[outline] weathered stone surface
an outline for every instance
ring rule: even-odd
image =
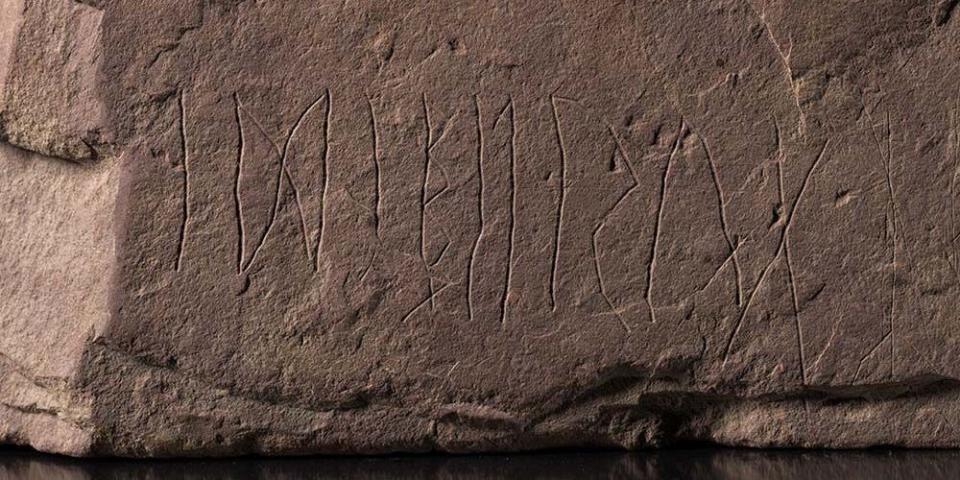
[[[63,453],[145,456],[263,453],[516,450],[563,446],[647,446],[694,440],[753,446],[960,446],[959,321],[960,28],[952,0],[715,0],[699,2],[396,1],[302,2],[131,0],[2,0],[0,15],[0,133],[11,146],[0,148],[0,435],[5,441]]]

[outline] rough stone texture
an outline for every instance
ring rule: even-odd
[[[0,149],[0,438],[63,454],[138,456],[509,450],[585,446],[639,447],[693,441],[756,446],[960,446],[960,273],[960,94],[960,26],[954,0],[471,1],[371,1],[0,0],[0,134],[11,146]]]

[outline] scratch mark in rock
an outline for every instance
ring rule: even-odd
[[[715,270],[704,286],[697,289],[695,293],[701,293],[707,290],[727,265],[731,264],[737,253],[744,242],[738,241],[733,251],[729,252],[727,256],[724,260]]]
[[[442,124],[440,134],[436,138],[431,140],[429,144],[430,151],[435,147],[441,143],[447,136],[450,131],[452,126],[461,113],[461,109],[458,108],[450,118]],[[432,134],[432,125],[431,127],[431,136]]]
[[[612,301],[607,292],[601,266],[600,265],[598,249],[598,234],[603,227],[603,223],[598,224],[593,233],[592,252],[594,259],[595,274],[597,276],[600,292],[609,310],[617,319],[627,333],[631,333],[631,329],[621,314]]]
[[[190,163],[188,142],[186,130],[186,117],[185,92],[181,90],[178,99],[179,111],[180,115],[179,130],[182,152],[182,196],[181,200],[182,204],[182,219],[179,234],[175,269],[178,273],[182,267],[187,231],[191,213],[189,201],[190,185],[190,173],[189,171]]]
[[[507,102],[504,106],[498,113],[494,121],[493,125],[492,130],[495,130],[499,127],[501,120],[509,116],[505,115],[509,109],[512,108],[512,103],[513,99],[512,95],[510,95]]]
[[[260,237],[246,265],[240,270],[245,271],[252,266],[272,230],[278,215],[283,193],[284,177],[289,182],[295,198],[303,232],[308,260],[313,261],[314,256],[311,256],[305,219],[300,198],[299,191],[287,166],[287,161],[290,147],[300,127],[306,118],[322,100],[327,99],[328,103],[327,121],[329,122],[329,112],[331,108],[329,101],[329,90],[312,102],[301,114],[288,135],[284,146],[282,150],[267,134],[265,129],[256,118],[250,117],[262,134],[271,144],[280,157],[280,167],[277,173],[277,185],[275,193],[274,203],[269,216],[266,229]],[[321,212],[321,234],[323,224]],[[329,123],[324,128],[329,128]],[[325,149],[330,148],[325,145]],[[239,104],[242,109],[242,103]]]
[[[796,335],[797,339],[801,374],[803,385],[807,383],[805,344],[803,334],[797,290],[795,274],[792,265],[789,243],[789,238],[785,236],[784,243],[785,261],[787,268],[790,286],[795,324]]]
[[[830,334],[825,342],[823,347],[820,352],[812,362],[811,369],[816,369],[821,364],[831,347],[835,345],[838,330],[838,326],[842,321],[842,314],[840,320],[833,324]]]
[[[800,366],[802,384],[807,385],[806,361],[805,344],[803,336],[802,324],[796,284],[795,274],[792,265],[792,259],[790,254],[789,241],[789,233],[785,230],[783,234],[783,240],[785,256],[785,261],[787,268],[792,300],[792,304],[794,316],[794,322]],[[786,203],[784,192],[783,169],[783,163],[784,157],[781,132],[778,123],[774,117],[774,122],[778,149],[778,153],[776,165],[777,169],[778,191],[779,202],[782,208]]]
[[[309,261],[313,264],[313,258],[311,254],[311,250],[309,236],[301,198],[300,191],[288,167],[284,165],[280,172],[281,177],[279,181],[286,179],[293,193],[303,239],[305,253]],[[273,139],[269,138],[265,128],[256,118],[251,116],[250,118],[253,122],[261,134],[270,144],[274,150],[274,154],[284,159],[286,148],[281,149]],[[270,228],[261,236],[261,243],[265,242]],[[255,249],[254,254],[247,266],[249,269],[257,252]],[[282,184],[278,184],[278,196],[282,191]],[[242,107],[242,103],[237,98],[238,104]],[[242,165],[242,158],[237,163]]]
[[[819,165],[821,164],[830,143],[829,139],[824,142],[815,160],[806,174],[788,215],[780,236],[778,249],[761,273],[749,295],[733,329],[727,340],[724,350],[723,365],[725,365],[732,350],[732,346],[742,328],[745,319],[761,286],[774,265],[784,253],[787,236],[792,226],[795,216],[811,178]]]
[[[446,284],[438,289],[429,293],[426,298],[425,298],[408,312],[402,319],[401,322],[405,323],[415,314],[421,309],[428,303],[432,303],[436,297],[453,284]]]
[[[656,221],[654,226],[653,239],[650,252],[647,271],[645,299],[651,319],[651,323],[657,323],[655,309],[652,298],[654,272],[655,272],[659,240],[668,185],[670,170],[674,159],[681,146],[686,126],[685,120],[681,119],[679,130],[671,152],[668,157],[664,172],[661,179]]]
[[[557,277],[559,265],[560,250],[563,216],[566,197],[566,186],[567,154],[561,129],[559,113],[557,107],[557,96],[551,95],[550,97],[557,141],[560,151],[560,161],[561,165],[560,176],[560,193],[559,204],[557,209],[553,251],[553,256],[550,281],[550,299],[551,309],[555,312],[557,307],[556,296]]]
[[[598,244],[601,231],[605,228],[609,219],[620,207],[629,196],[636,191],[640,184],[639,179],[633,167],[630,157],[628,156],[620,138],[611,125],[605,124],[615,143],[618,151],[622,158],[631,178],[633,183],[604,215],[602,219],[593,232],[592,239],[594,265],[600,291],[611,313],[615,315],[625,330],[629,333],[632,331],[627,323],[615,306],[607,291],[600,261]]]
[[[375,111],[372,100],[369,98],[367,99],[371,123],[372,144],[374,165],[375,185],[374,199],[375,205],[374,214],[375,232],[377,238],[382,240],[381,235],[381,213],[382,209],[381,205],[382,189],[381,167],[379,143],[379,131]]]
[[[429,264],[430,267],[434,267],[440,263],[449,249],[452,244],[449,235],[445,230],[441,229],[444,235],[445,239],[444,245],[434,261]]]
[[[860,360],[856,371],[854,376],[854,380],[859,378],[866,361],[875,354],[884,343],[890,338],[892,334],[892,330],[888,330],[881,338]]]
[[[327,102],[327,107],[326,116],[324,124],[324,149],[322,157],[322,164],[323,180],[322,189],[320,194],[321,198],[319,225],[319,230],[316,251],[314,255],[315,265],[315,271],[319,273],[320,269],[321,256],[324,244],[324,238],[326,227],[327,196],[329,189],[330,177],[329,164],[330,142],[330,129],[333,105],[331,93],[327,88],[325,95]]]
[[[891,249],[891,288],[888,318],[888,325],[890,337],[890,360],[891,378],[895,375],[896,344],[895,323],[897,292],[896,284],[898,260],[897,256],[898,246],[898,212],[896,194],[893,183],[892,172],[892,136],[889,112],[885,114],[885,123],[880,125],[886,129],[886,147],[874,129],[876,125],[869,110],[864,103],[863,110],[870,124],[870,131],[881,159],[881,165],[884,170],[889,202],[889,212],[891,239],[892,244]]]
[[[288,182],[293,193],[303,239],[305,253],[309,261],[313,263],[309,236],[301,198],[300,191],[288,167],[285,164],[280,171],[281,178],[277,180],[281,182],[284,178]],[[283,159],[286,155],[287,147],[281,149],[273,139],[269,138],[265,128],[256,118],[251,116],[250,118],[253,122],[263,137],[266,138],[274,150],[275,155]],[[261,244],[265,242],[270,229],[268,224],[268,229],[264,233],[260,240]],[[248,269],[252,264],[257,252],[256,249],[246,268]],[[282,192],[282,182],[278,184],[278,199]],[[292,139],[292,132],[290,137],[288,137],[288,144]],[[238,163],[242,163],[241,159]]]
[[[759,19],[769,40],[774,47],[784,68],[786,78],[789,85],[794,102],[798,112],[798,121],[797,130],[799,134],[804,135],[806,128],[806,117],[801,104],[799,91],[800,87],[799,83],[795,78],[790,62],[793,48],[793,43],[791,38],[789,49],[785,52],[775,37],[769,23],[766,18],[766,11],[757,9],[750,0],[746,0],[746,2],[754,13]]]
[[[369,259],[361,272],[358,277],[358,282],[363,282],[366,278],[372,267],[374,259],[377,256],[376,251],[369,256]]]
[[[426,229],[427,185],[430,173],[431,161],[432,133],[432,124],[427,104],[426,94],[422,93],[421,100],[426,130],[426,139],[424,147],[424,153],[425,157],[422,183],[421,184],[421,200],[419,234],[420,252],[421,260],[428,277],[428,287],[430,294],[428,298],[431,304],[431,309],[435,309],[433,279],[429,269],[429,263],[426,258]]]
[[[479,231],[472,245],[467,279],[468,283],[467,289],[468,311],[469,320],[474,320],[473,293],[475,266],[479,244],[485,233],[485,219],[483,207],[484,199],[483,193],[484,189],[484,172],[483,167],[484,145],[482,122],[482,115],[479,98],[479,95],[474,95],[474,100],[476,111],[476,124],[478,145],[476,154],[477,156],[477,169],[479,182],[478,191],[478,202],[477,206],[479,215]]]
[[[709,166],[717,197],[720,216],[721,228],[726,242],[733,257],[732,261],[734,266],[736,281],[736,303],[738,307],[742,306],[743,296],[741,270],[736,252],[735,243],[732,238],[729,229],[729,224],[726,218],[726,202],[723,190],[720,181],[716,163],[705,139],[702,135],[698,135],[701,144],[705,151]]]
[[[238,127],[238,146],[237,165],[235,173],[234,192],[235,212],[237,216],[238,238],[237,272],[239,276],[243,271],[243,260],[245,255],[244,248],[245,248],[246,236],[243,220],[244,215],[241,194],[241,176],[243,168],[243,159],[245,147],[245,139],[241,115],[239,95],[234,92],[235,108],[235,117]]]
[[[620,208],[623,203],[640,185],[639,179],[633,167],[631,159],[628,155],[621,139],[612,126],[602,118],[596,119],[606,128],[615,144],[615,149],[611,156],[611,165],[615,164],[616,154],[621,156],[633,183],[604,214],[600,221],[593,231],[591,240],[594,269],[600,292],[611,314],[615,316],[627,332],[632,333],[631,329],[621,314],[621,308],[616,307],[606,288],[606,282],[603,275],[599,252],[599,235],[607,225],[609,218]],[[555,97],[556,99],[575,104],[586,111],[586,107],[578,100],[562,97]],[[620,171],[615,165],[610,171]]]
[[[343,193],[350,202],[362,211],[368,214],[373,215],[373,211],[370,206],[358,200],[350,190],[345,188],[340,188],[339,192]]]
[[[951,124],[948,136],[949,140],[949,146],[952,150],[953,158],[953,172],[948,191],[951,196],[951,211],[953,223],[953,229],[958,232],[953,237],[952,242],[955,242],[960,236],[960,230],[958,227],[957,208],[956,192],[957,177],[960,172],[960,95],[958,95],[955,101],[955,107],[949,114]]]
[[[504,288],[501,300],[501,325],[505,325],[507,320],[507,313],[509,296],[509,292],[512,282],[514,255],[514,248],[516,236],[517,183],[517,178],[516,145],[517,135],[515,107],[512,95],[509,99],[511,130],[510,153],[510,175],[509,179],[510,193],[509,237],[508,246],[506,276]]]
[[[433,202],[446,194],[453,192],[447,185],[445,185],[434,194],[428,197],[425,203],[425,206],[430,206]]]
[[[300,190],[297,186],[292,175],[289,170],[289,168],[285,168],[283,172],[285,177],[290,185],[291,189],[293,193],[298,215],[300,220],[300,226],[304,242],[304,248],[309,262],[314,263],[310,245],[308,229],[305,217],[303,213],[304,209],[301,197]]]

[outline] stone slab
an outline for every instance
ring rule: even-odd
[[[712,0],[700,2],[369,1],[2,0],[0,19],[0,136],[11,145],[0,148],[0,380],[0,441],[73,455],[168,456],[259,454],[512,451],[559,447],[637,448],[691,442],[777,447],[960,446],[959,349],[960,193],[960,27],[953,0]]]

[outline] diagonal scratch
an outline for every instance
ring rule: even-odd
[[[775,37],[769,23],[766,18],[766,11],[757,9],[750,0],[745,1],[760,21],[769,40],[774,47],[783,66],[786,79],[789,85],[794,102],[798,112],[798,121],[797,130],[799,134],[804,135],[806,128],[806,117],[801,104],[799,91],[800,85],[800,81],[796,80],[790,63],[793,47],[792,38],[789,49],[785,52]]]
[[[830,142],[829,138],[824,143],[815,160],[806,174],[788,215],[785,225],[781,231],[778,249],[773,257],[766,265],[750,293],[724,348],[723,364],[725,365],[731,352],[734,342],[742,328],[745,319],[762,284],[774,265],[784,253],[787,236],[810,180],[824,157]]]

